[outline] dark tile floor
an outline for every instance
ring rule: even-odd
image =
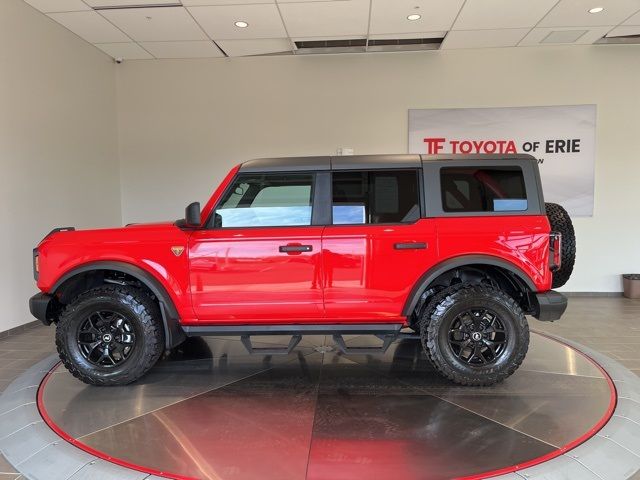
[[[640,301],[617,297],[608,298],[572,297],[566,314],[561,321],[554,323],[543,323],[532,320],[531,325],[533,329],[576,341],[601,352],[617,360],[640,376]],[[41,326],[35,326],[0,340],[0,392],[14,379],[36,362],[55,352],[53,339],[54,329]],[[12,466],[0,455],[0,480],[5,480],[21,478]]]
[[[640,376],[640,300],[633,300],[621,297],[570,297],[568,311],[560,321],[552,323],[539,322],[531,320],[530,325],[533,329],[569,339],[580,343],[604,354],[616,360]]]

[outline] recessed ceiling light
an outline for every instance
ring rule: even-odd
[[[244,21],[237,21],[236,23],[235,21],[235,26],[240,28],[244,28],[248,27],[248,23]]]
[[[413,21],[417,20],[421,18],[421,15],[419,14],[410,14],[412,15],[408,15],[407,18],[408,20]]]
[[[596,8],[591,8],[589,11],[589,13],[593,14],[602,12],[605,9],[602,7],[594,7]]]

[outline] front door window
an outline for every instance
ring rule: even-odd
[[[306,226],[311,225],[312,208],[312,194],[313,174],[248,174],[239,176],[225,195],[216,210],[217,217],[216,226],[224,228],[283,226]]]

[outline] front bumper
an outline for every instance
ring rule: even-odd
[[[30,298],[29,302],[29,306],[31,314],[45,325],[50,325],[53,321],[46,315],[50,311],[49,308],[50,304],[53,298],[52,296],[44,293],[38,293]]]
[[[564,313],[567,307],[567,298],[561,293],[551,290],[543,293],[537,293],[536,296],[538,307],[537,313],[533,316],[541,321],[551,321],[558,320]]]

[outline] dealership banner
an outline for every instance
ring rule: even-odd
[[[562,204],[572,216],[591,216],[593,212],[594,186],[596,105],[571,105],[563,106],[484,108],[438,109],[409,109],[409,152],[421,154],[440,154],[444,153],[483,154],[529,153],[538,159],[546,201]]]

